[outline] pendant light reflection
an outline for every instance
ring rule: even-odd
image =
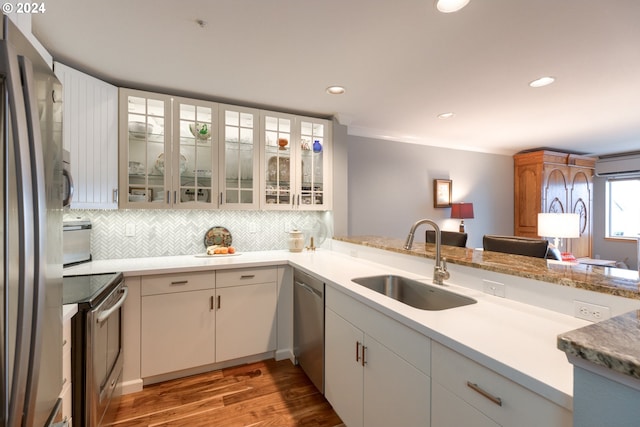
[[[443,13],[449,13],[456,12],[462,9],[468,4],[470,0],[437,0],[436,4],[437,10]]]

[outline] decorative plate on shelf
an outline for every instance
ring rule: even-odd
[[[227,246],[231,246],[232,242],[232,237],[229,231],[225,227],[218,226],[210,228],[205,234],[204,239],[204,244],[205,248],[215,245]]]

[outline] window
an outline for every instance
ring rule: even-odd
[[[637,239],[640,235],[640,196],[640,176],[639,178],[621,179],[612,179],[608,180],[606,186],[607,208],[607,237],[624,238],[630,238]]]

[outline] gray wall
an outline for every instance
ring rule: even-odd
[[[618,239],[605,239],[606,229],[606,178],[594,177],[593,190],[593,224],[592,257],[625,262],[630,269],[638,269],[637,260],[637,242]]]
[[[498,234],[513,235],[513,160],[511,156],[488,154],[359,137],[348,136],[348,235],[374,235],[399,238],[405,238],[412,224],[418,219],[427,218],[433,219],[445,230],[457,231],[460,220],[450,219],[450,208],[433,208],[433,179],[451,179],[453,183],[453,202],[473,202],[475,219],[465,220],[469,237],[467,247],[481,247],[483,234]],[[415,241],[424,241],[424,230],[418,230]]]

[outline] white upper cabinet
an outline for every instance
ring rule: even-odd
[[[173,201],[173,207],[200,209],[218,208],[218,104],[207,102],[175,97],[173,101],[173,152],[172,163],[174,196]]]
[[[172,169],[174,165],[172,159],[171,130],[171,96],[127,89],[120,89],[120,96],[120,169],[120,208],[166,208],[172,206],[176,195],[173,189]]]
[[[287,210],[331,210],[331,123],[326,120],[265,111],[242,107],[126,89],[120,89],[120,186],[122,193],[120,207],[129,208],[250,209]]]
[[[63,116],[63,147],[70,152],[71,172],[74,179],[75,191],[70,208],[85,209],[118,209],[118,88],[55,61],[54,66],[56,75],[63,85],[65,109]]]
[[[259,110],[229,105],[220,105],[220,158],[219,162],[220,166],[219,180],[220,184],[220,208],[225,209],[259,209],[259,182],[257,178],[259,173]]]
[[[289,210],[293,209],[314,210],[331,210],[330,178],[331,173],[331,127],[327,120],[318,119],[271,112],[261,112],[261,119],[261,208],[272,210]]]

